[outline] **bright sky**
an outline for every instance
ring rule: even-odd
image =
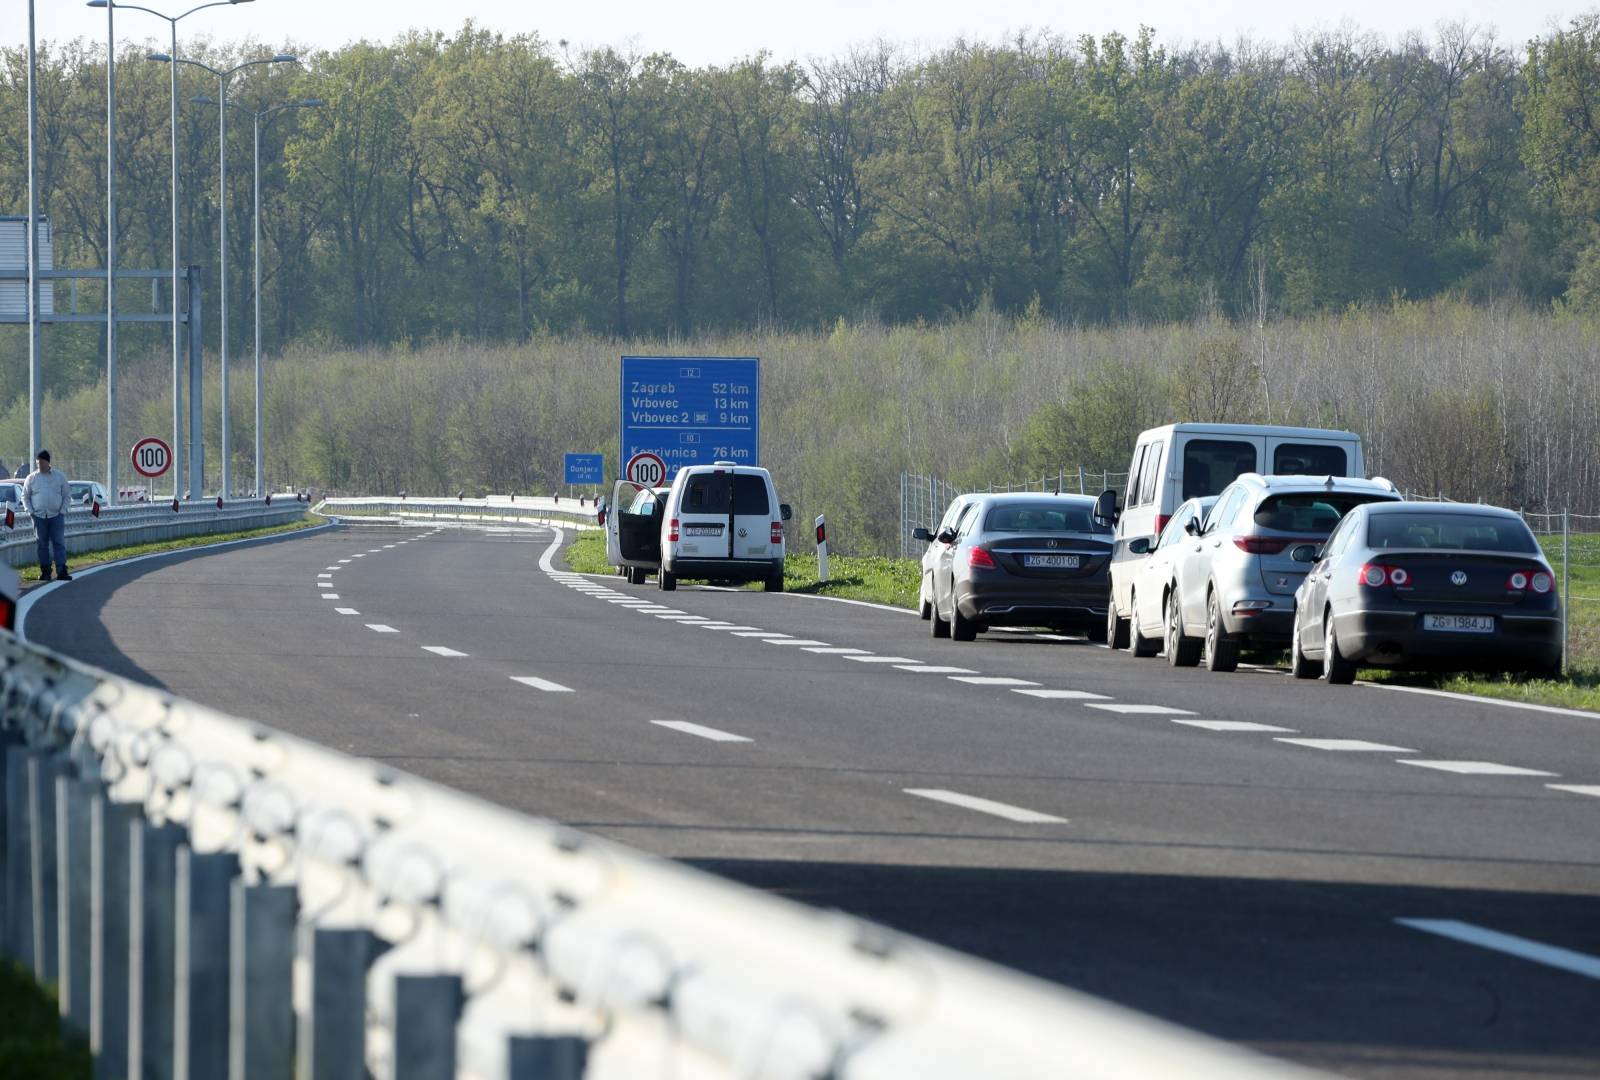
[[[1273,42],[1288,42],[1296,30],[1336,26],[1346,20],[1392,39],[1412,29],[1429,33],[1441,22],[1460,21],[1496,29],[1500,40],[1515,47],[1586,10],[1569,0],[1416,0],[1401,5],[1390,0],[1338,0],[1325,6],[1307,7],[1268,0],[1227,0],[1220,4],[1197,4],[1189,0],[1131,0],[1113,5],[1072,5],[1031,0],[789,0],[780,4],[753,0],[701,0],[681,5],[642,0],[537,5],[521,0],[255,0],[232,11],[219,8],[196,14],[180,25],[180,33],[335,47],[357,38],[387,40],[413,27],[454,31],[467,19],[506,33],[535,31],[552,43],[566,38],[574,47],[607,44],[668,52],[690,65],[721,64],[765,48],[781,60],[836,55],[851,46],[882,38],[915,47],[939,46],[961,36],[993,40],[1009,31],[1044,28],[1070,35],[1119,31],[1131,36],[1142,22],[1154,26],[1163,44],[1234,39],[1242,33]],[[104,37],[105,12],[85,8],[81,0],[37,0],[40,38]],[[147,15],[128,11],[117,19],[118,37],[167,38],[166,24]],[[20,43],[25,36],[26,0],[0,0],[0,19],[6,43]],[[169,13],[181,12],[201,0],[143,0],[145,5]]]

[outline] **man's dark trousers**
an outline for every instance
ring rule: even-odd
[[[53,559],[57,576],[67,575],[67,555],[65,547],[65,530],[66,514],[62,513],[49,518],[32,515],[37,538],[37,552],[41,575],[50,574],[53,548]]]

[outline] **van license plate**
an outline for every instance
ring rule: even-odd
[[[1481,633],[1492,633],[1495,629],[1495,618],[1490,616],[1442,615],[1428,614],[1424,616],[1424,630],[1439,631]]]
[[[722,526],[718,525],[704,525],[700,526],[692,525],[684,527],[684,535],[689,536],[716,537],[722,535]]]
[[[1039,555],[1024,555],[1022,564],[1027,567],[1045,568],[1076,569],[1080,567],[1080,555],[1057,555],[1041,554]]]

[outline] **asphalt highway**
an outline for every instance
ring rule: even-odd
[[[567,572],[553,531],[352,527],[110,567],[39,596],[25,624],[28,637],[118,673],[525,810],[814,904],[837,907],[1212,1034],[1337,1073],[1367,1077],[1600,1076],[1600,718],[1371,688],[1298,684],[1280,671],[1186,672],[1051,634],[991,633],[970,644],[933,640],[914,614],[811,597],[683,586],[675,593]]]

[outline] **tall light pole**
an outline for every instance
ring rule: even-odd
[[[117,350],[116,287],[115,275],[117,265],[116,222],[115,65],[114,9],[107,7],[108,54],[106,62],[107,108],[107,201],[106,280],[105,299],[107,318],[106,340],[107,388],[107,498],[113,505],[117,502],[119,487],[117,479],[117,422],[116,406],[117,374],[116,370]]]
[[[174,498],[178,498],[183,488],[183,478],[181,389],[183,369],[178,296],[181,268],[179,222],[180,195],[178,161],[178,79],[176,64],[170,66],[171,215],[171,249],[172,269],[171,288],[172,322],[171,333],[173,377],[173,439],[172,443]],[[207,8],[253,2],[253,0],[210,0],[172,17],[144,6],[107,0],[88,0],[88,7],[97,8],[113,8],[141,11],[169,22],[171,56],[177,57],[177,25],[182,19]],[[198,495],[199,480],[192,482]]]
[[[270,58],[245,62],[226,70],[220,70],[198,61],[174,57],[168,54],[151,53],[147,59],[174,64],[181,63],[200,68],[218,78],[219,144],[219,249],[221,404],[221,445],[222,471],[221,496],[226,498],[232,495],[231,474],[228,381],[228,298],[227,283],[226,120],[227,90],[231,78],[242,70],[254,66],[279,63],[298,63],[298,58],[290,54],[277,54]]]
[[[261,235],[260,137],[262,121],[277,113],[290,110],[321,107],[325,103],[318,99],[306,99],[301,101],[285,103],[255,111],[239,105],[231,106],[252,117],[254,132],[254,210],[253,217],[254,297],[254,493],[259,497],[263,492],[263,411],[262,407],[263,387],[261,353],[262,336],[260,295],[261,273],[260,257]],[[213,104],[212,99],[205,97],[196,97],[191,99],[195,104]]]
[[[36,176],[37,104],[37,72],[36,25],[34,0],[28,2],[27,96],[27,202],[26,241],[29,335],[30,444],[26,453],[33,456],[42,446],[42,369],[40,325],[38,266],[38,209]]]

